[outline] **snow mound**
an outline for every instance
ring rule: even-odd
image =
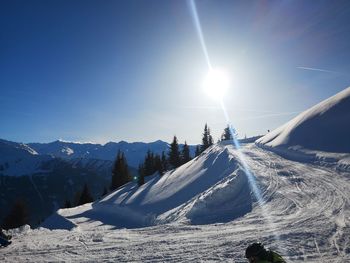
[[[350,87],[310,108],[282,126],[269,133],[255,142],[257,144],[293,158],[308,160],[316,160],[328,163],[336,163],[343,159],[342,167],[346,167],[350,163],[344,161],[349,156],[350,150],[350,142],[349,138],[350,130]]]
[[[241,168],[239,168],[229,176],[225,178],[212,187],[195,197],[185,204],[159,216],[159,222],[166,223],[176,221],[188,221],[193,224],[204,224],[228,222],[244,215],[252,210],[252,199],[250,194],[250,190],[247,178],[245,174]]]
[[[83,206],[70,209],[61,209],[41,226],[51,229],[70,229],[82,221],[91,223],[98,222],[105,225],[112,225],[118,228],[132,228],[148,226],[160,223],[169,222],[170,219],[179,220],[180,216],[175,218],[174,214],[181,213],[190,223],[199,224],[229,221],[250,211],[251,207],[250,192],[247,180],[240,167],[239,162],[224,145],[217,144],[213,146],[196,158],[180,167],[166,173],[162,176],[156,175],[149,177],[146,183],[139,187],[134,183],[129,183],[107,196],[103,199],[91,204],[91,207]],[[66,220],[73,222],[68,224]]]

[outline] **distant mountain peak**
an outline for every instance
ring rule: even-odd
[[[88,141],[84,142],[76,141],[69,141],[61,139],[59,139],[53,142],[54,143],[59,143],[74,144],[99,144],[94,142]]]

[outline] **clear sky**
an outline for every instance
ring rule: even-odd
[[[216,142],[225,127],[225,118],[219,104],[204,93],[202,87],[208,68],[188,2],[179,0],[142,1],[42,0],[2,0],[0,6],[0,138],[20,142],[47,142],[59,139],[71,141],[89,141],[101,143],[120,140],[149,142],[160,139],[169,142],[175,134],[181,142],[200,143],[204,125],[207,121]],[[230,118],[241,137],[262,134],[277,127],[316,103],[350,86],[350,1],[285,1],[208,1],[195,1],[208,54],[213,67],[225,68],[230,77],[230,87],[224,99]]]

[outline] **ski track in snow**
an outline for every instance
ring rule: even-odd
[[[245,262],[244,253],[246,246],[253,241],[260,240],[269,247],[277,250],[290,262],[350,262],[350,208],[350,173],[342,172],[329,168],[286,160],[275,154],[262,149],[252,144],[248,144],[242,148],[246,161],[253,175],[255,175],[264,200],[263,208],[255,201],[253,210],[242,217],[228,223],[205,225],[190,225],[178,222],[137,229],[117,229],[113,226],[103,225],[97,221],[87,219],[72,230],[57,230],[37,229],[13,235],[13,245],[1,249],[0,262],[169,262],[200,262],[204,261]],[[221,147],[227,148],[232,156],[237,157],[236,151],[231,145]],[[269,217],[264,219],[262,208]]]

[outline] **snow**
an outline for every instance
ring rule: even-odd
[[[237,161],[229,157],[229,152],[219,145],[213,147],[198,158],[193,160],[173,171],[168,172],[162,176],[155,176],[139,188],[135,183],[130,183],[124,187],[117,190],[97,203],[94,203],[92,211],[83,211],[75,210],[76,215],[86,213],[103,221],[105,220],[109,221],[111,216],[114,218],[116,227],[139,227],[152,225],[157,216],[181,205],[200,194],[231,174],[235,174],[237,167]],[[71,211],[61,210],[55,216],[67,216],[67,212],[72,217]],[[105,215],[108,219],[101,217],[101,212]],[[227,167],[223,171],[221,167]],[[110,210],[113,210],[111,214]]]
[[[117,190],[99,201],[74,208],[60,210],[43,224],[41,228],[32,230],[28,233],[14,233],[12,247],[3,248],[0,257],[1,262],[21,262],[26,261],[45,262],[50,261],[95,262],[107,261],[120,262],[162,262],[166,261],[187,262],[211,261],[244,262],[244,250],[249,243],[259,240],[281,253],[290,262],[345,262],[350,260],[350,209],[350,173],[308,163],[302,163],[286,159],[251,144],[245,145],[242,150],[264,200],[261,207],[250,190],[240,163],[238,151],[232,145],[218,144],[191,162],[160,177],[156,175],[140,188],[131,183]],[[179,187],[179,191],[172,191],[172,187]]]
[[[74,154],[74,150],[68,147],[64,147],[61,151],[63,153],[64,153],[69,156],[70,155]]]
[[[29,175],[38,172],[47,172],[41,169],[42,163],[47,161],[52,160],[52,157],[45,155],[40,155],[34,150],[25,144],[12,142],[0,139],[0,175],[16,176]]]
[[[155,175],[148,177],[146,183],[140,187],[130,182],[96,202],[69,209],[58,210],[37,229],[24,228],[12,231],[14,244],[1,250],[0,262],[169,262],[245,262],[244,251],[248,244],[258,241],[279,252],[289,262],[350,262],[350,165],[348,136],[350,124],[349,120],[350,88],[346,90],[304,112],[291,121],[261,138],[254,144],[246,143],[239,150],[227,142],[216,144],[208,149],[198,157],[180,167],[161,176]]]
[[[350,130],[350,87],[323,101],[311,108],[305,111],[290,121],[259,139],[256,142],[259,146],[264,147],[290,159],[312,162],[317,162],[320,164],[337,166],[338,169],[350,170],[350,142],[349,138]]]

